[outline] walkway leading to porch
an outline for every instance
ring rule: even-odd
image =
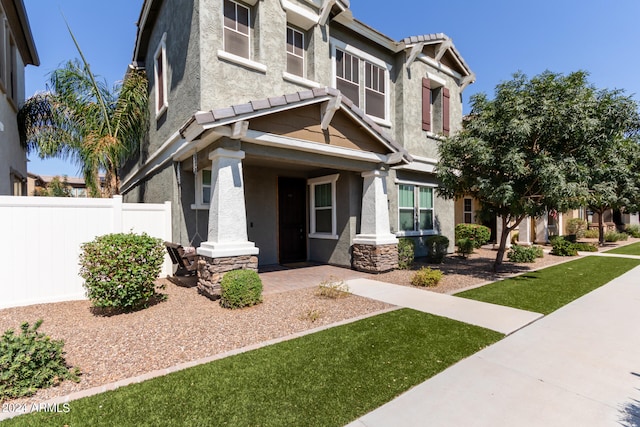
[[[346,268],[328,265],[306,265],[300,264],[304,266],[297,268],[288,268],[284,266],[267,266],[261,269],[260,276],[263,286],[263,294],[266,295],[306,288],[316,287],[322,282],[331,278],[345,281],[357,278],[370,278],[376,276],[366,273],[360,272]]]

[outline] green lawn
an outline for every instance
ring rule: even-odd
[[[640,265],[640,260],[592,256],[588,256],[577,260],[532,272],[467,291],[456,294],[456,296],[512,307],[544,314],[548,314],[593,290],[605,284],[636,266]]]
[[[632,255],[640,256],[640,242],[636,243],[635,243],[613,249],[606,251],[606,253]]]
[[[407,309],[402,309],[192,368],[169,375],[76,401],[70,402],[70,413],[35,413],[8,420],[5,425],[135,426],[183,425],[341,426],[371,411],[458,361],[501,339],[503,334],[451,320]]]

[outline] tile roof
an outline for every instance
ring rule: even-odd
[[[246,103],[207,111],[196,112],[179,130],[182,135],[193,122],[202,125],[210,125],[218,122],[222,125],[245,119],[271,114],[271,110],[276,109],[280,111],[282,107],[297,108],[296,104],[308,105],[310,101],[316,100],[320,102],[332,97],[337,97],[342,94],[339,90],[329,87],[322,87],[263,99],[253,100]],[[363,110],[358,107],[344,95],[341,100],[341,108],[346,108],[374,133],[396,151],[402,152],[407,160],[411,162],[411,156],[391,135],[368,116]]]

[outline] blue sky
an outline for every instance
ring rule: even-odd
[[[407,36],[442,32],[451,37],[456,47],[477,77],[476,82],[466,89],[463,98],[466,106],[473,93],[484,92],[492,97],[496,84],[509,79],[518,69],[531,77],[546,70],[563,73],[584,69],[590,73],[590,81],[600,88],[623,89],[640,102],[640,53],[638,49],[640,42],[640,1],[636,0],[539,0],[535,2],[521,2],[502,0],[465,1],[387,0],[350,0],[354,17],[398,41]],[[66,16],[94,72],[112,84],[122,77],[131,58],[142,0],[89,1],[85,0],[24,0],[41,62],[40,67],[26,67],[26,96],[45,89],[49,73],[67,60],[78,56],[65,26],[61,12]],[[32,172],[48,175],[61,174],[78,176],[78,167],[58,160],[40,160],[31,155],[28,168]]]

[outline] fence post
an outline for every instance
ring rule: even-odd
[[[112,197],[113,207],[113,229],[112,233],[121,233],[123,232],[122,228],[123,224],[122,211],[122,195],[115,195]]]

